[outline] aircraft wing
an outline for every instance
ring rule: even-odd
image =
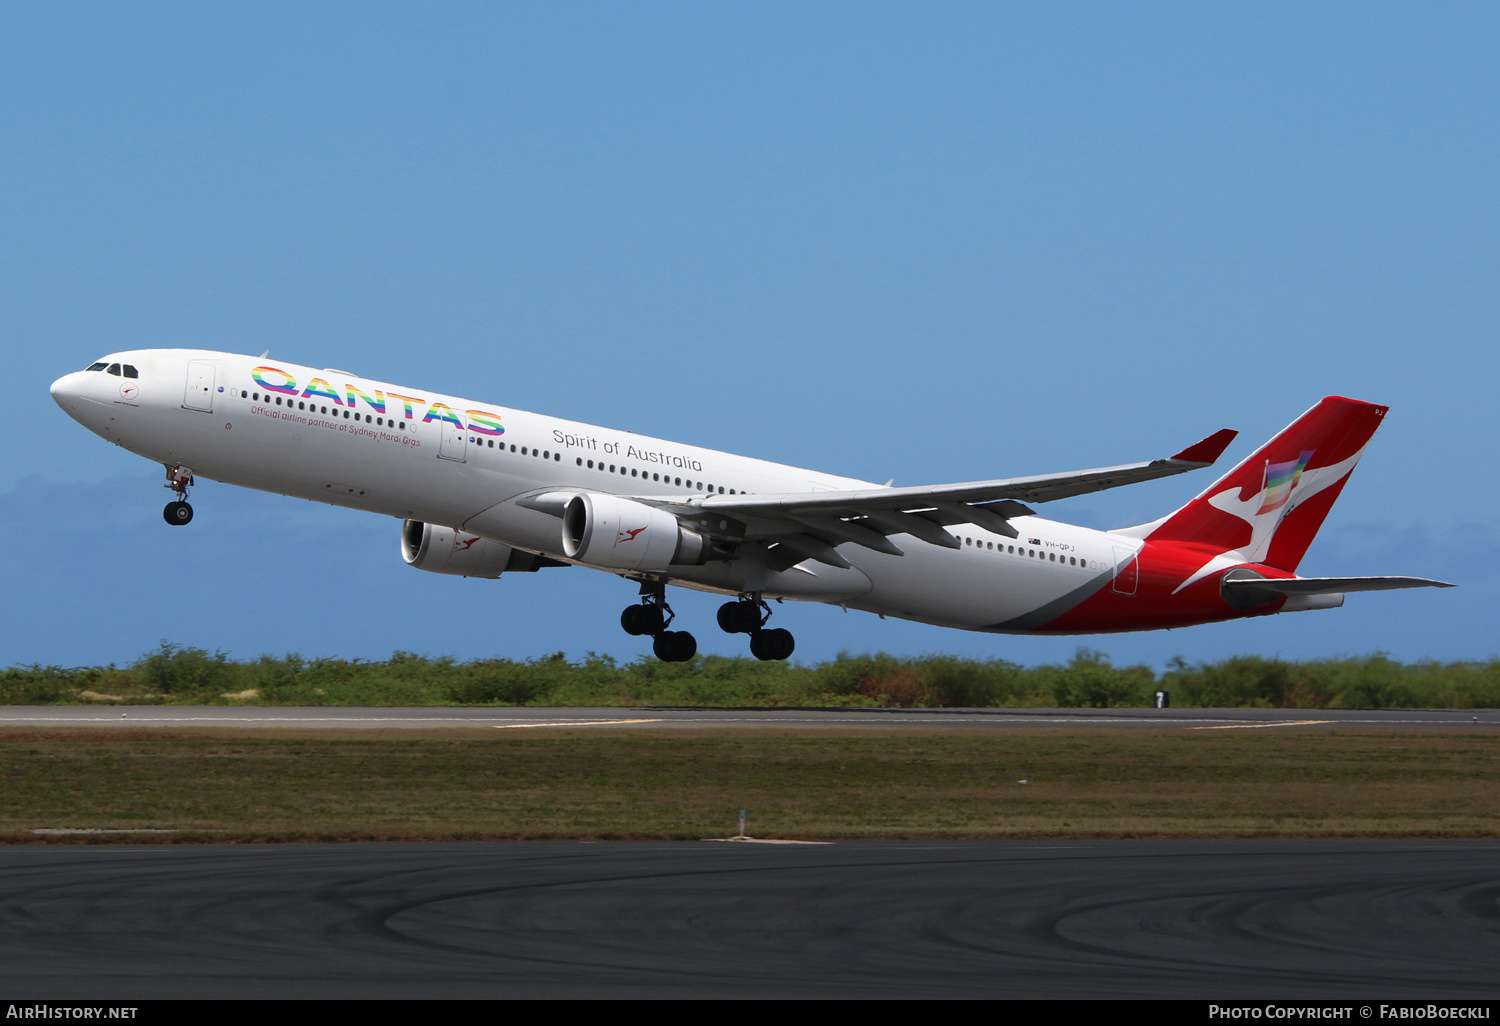
[[[959,542],[942,527],[965,522],[1011,538],[1019,535],[1008,520],[1035,513],[1026,503],[1041,503],[1178,474],[1212,465],[1237,434],[1225,428],[1172,456],[1146,462],[1057,474],[929,486],[757,495],[715,495],[692,501],[693,506],[746,521],[751,535],[777,538],[777,547],[788,550],[772,562],[791,565],[809,557],[838,566],[850,565],[834,550],[836,544],[851,542],[894,555],[904,554],[888,537],[903,533],[933,544],[957,549]]]

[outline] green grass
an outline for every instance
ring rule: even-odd
[[[1116,667],[1102,654],[1081,649],[1068,664],[1026,667],[1003,661],[934,656],[845,655],[813,666],[710,656],[675,665],[645,658],[623,665],[598,655],[570,661],[562,653],[531,661],[488,659],[462,662],[398,652],[385,661],[309,659],[294,655],[235,661],[223,654],[165,643],[127,667],[13,667],[0,672],[0,704],[84,704],[88,703],[322,705],[782,706],[1097,707],[1149,705],[1157,688],[1169,689],[1175,706],[1319,708],[1500,708],[1500,661],[1402,664],[1383,655],[1297,662],[1245,655],[1193,666],[1176,659],[1162,675],[1145,666]]]
[[[330,840],[722,837],[734,833],[741,807],[755,836],[815,839],[972,837],[1487,837],[1500,836],[1500,734],[1492,730],[1413,732],[1123,730],[927,731],[692,731],[643,729],[502,731],[256,732],[224,730],[0,728],[0,841],[35,841],[34,829],[168,829],[169,834],[106,836],[114,840]]]

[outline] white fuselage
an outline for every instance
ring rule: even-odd
[[[70,415],[98,434],[150,460],[213,480],[453,528],[564,561],[559,517],[517,502],[542,493],[573,490],[670,500],[682,516],[709,494],[762,495],[877,488],[866,482],[368,379],[353,374],[219,352],[194,350],[143,350],[109,355],[104,362],[137,368],[135,379],[92,370],[68,375],[53,385],[53,394]],[[1029,516],[1012,520],[1019,538],[1009,538],[966,524],[944,528],[961,542],[957,550],[902,537],[899,557],[848,542],[836,547],[851,568],[811,560],[775,571],[749,547],[737,558],[672,568],[669,582],[712,592],[823,601],[887,615],[964,629],[995,629],[1093,588],[1108,587],[1116,566],[1129,561],[1140,541]],[[745,533],[750,542],[763,529],[752,518]]]

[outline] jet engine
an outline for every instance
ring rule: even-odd
[[[402,527],[401,550],[404,561],[415,568],[431,572],[469,577],[497,579],[504,572],[532,572],[545,565],[564,565],[557,562],[519,550],[495,541],[454,529],[406,519]]]
[[[673,565],[703,565],[713,554],[714,548],[707,535],[681,521],[670,512],[629,499],[597,493],[581,493],[568,500],[563,517],[563,551],[568,557],[593,566],[631,570],[662,570]]]

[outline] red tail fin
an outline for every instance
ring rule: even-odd
[[[1200,546],[1218,553],[1243,552],[1245,562],[1257,562],[1294,572],[1368,442],[1387,411],[1387,407],[1341,397],[1327,397],[1182,509],[1168,518],[1148,536],[1153,541],[1171,541]]]

